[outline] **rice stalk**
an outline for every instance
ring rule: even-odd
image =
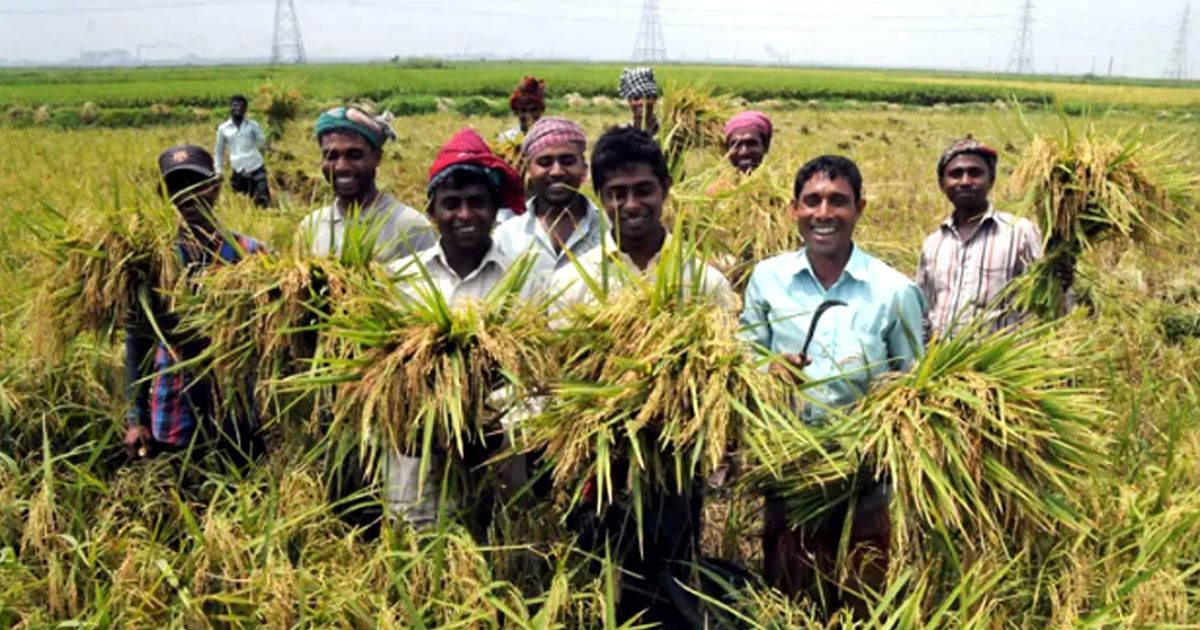
[[[712,88],[700,85],[667,82],[659,111],[661,118],[658,139],[667,160],[668,170],[675,181],[684,181],[684,156],[689,149],[724,147],[723,127],[731,112],[729,107],[716,96]]]

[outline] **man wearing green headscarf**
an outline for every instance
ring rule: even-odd
[[[391,195],[376,187],[376,173],[383,154],[383,145],[395,136],[385,120],[352,105],[329,109],[320,115],[315,126],[315,135],[322,154],[321,170],[326,180],[332,185],[335,196],[334,203],[311,214],[301,224],[302,235],[309,240],[312,253],[319,256],[341,256],[349,248],[346,243],[348,235],[358,251],[369,249],[375,259],[385,263],[419,252],[436,244],[435,232],[424,214],[398,201]]]

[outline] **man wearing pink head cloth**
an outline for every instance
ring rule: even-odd
[[[523,161],[526,165],[528,186],[531,196],[522,215],[506,221],[496,229],[495,239],[501,252],[513,259],[528,251],[533,252],[536,257],[530,279],[532,290],[544,289],[555,271],[571,264],[571,256],[578,258],[599,245],[607,228],[599,210],[580,190],[587,177],[588,167],[585,157],[587,138],[582,128],[574,122],[559,117],[546,117],[538,120],[528,132],[522,144]]]
[[[746,111],[733,116],[725,126],[724,132],[728,157],[732,165],[744,174],[749,174],[759,167],[769,149],[773,128],[771,121],[765,114],[757,111]]]

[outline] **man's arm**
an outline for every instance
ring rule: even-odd
[[[887,331],[886,338],[889,358],[898,369],[906,370],[912,367],[924,353],[925,346],[922,328],[925,315],[925,301],[923,293],[915,284],[909,284],[898,292],[894,299],[893,306],[894,321]]]
[[[154,339],[147,332],[143,323],[143,317],[140,313],[130,312],[125,327],[125,381],[127,402],[129,406],[127,414],[127,430],[124,442],[131,455],[138,455],[140,450],[145,447],[151,436],[151,425],[149,395],[150,385],[144,381],[144,367],[150,360],[149,356],[154,347]]]
[[[922,247],[916,275],[916,283],[924,298],[927,308],[923,310],[921,331],[923,341],[928,342],[932,335],[932,322],[929,316],[936,299],[936,293],[932,284],[932,275],[929,270],[929,262],[924,247]]]
[[[256,145],[257,148],[262,148],[266,141],[266,137],[260,125],[255,121],[249,121],[254,125],[253,127]]]
[[[740,318],[743,339],[751,343],[766,349],[770,349],[772,338],[772,333],[769,321],[769,311],[762,288],[762,276],[759,266],[752,271],[743,299],[743,306]]]
[[[226,140],[222,131],[222,127],[219,126],[216,133],[216,140],[214,152],[214,162],[215,166],[214,171],[217,176],[221,175],[225,157]]]

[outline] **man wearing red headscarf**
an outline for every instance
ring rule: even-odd
[[[500,208],[507,207],[524,211],[523,185],[517,172],[493,153],[474,129],[466,128],[454,135],[440,150],[429,172],[427,211],[440,236],[433,247],[389,265],[401,294],[412,299],[436,289],[452,308],[469,300],[482,300],[504,276],[512,262],[493,242],[491,235]],[[439,514],[436,482],[441,475],[435,472],[426,476],[425,488],[419,486],[420,458],[396,452],[389,454],[386,461],[384,497],[392,513],[419,528],[427,528],[435,523]]]
[[[526,75],[514,90],[510,98],[510,108],[518,120],[518,125],[500,134],[499,138],[500,142],[519,142],[523,137],[542,116],[545,110],[545,81]]]

